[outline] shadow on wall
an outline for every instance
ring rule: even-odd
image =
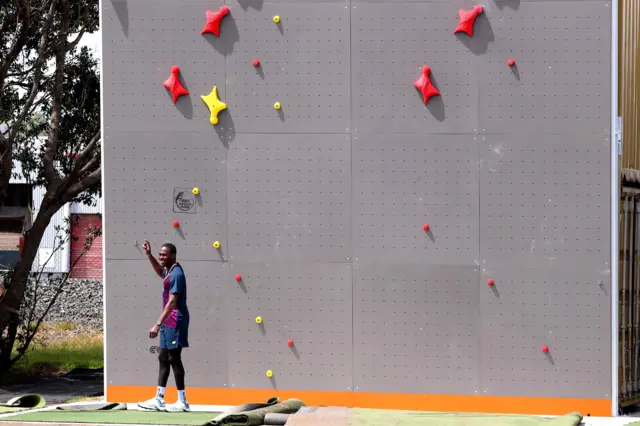
[[[263,0],[237,0],[240,5],[242,9],[246,11],[249,7],[253,7],[255,9],[259,11],[262,9],[263,4]]]
[[[471,37],[467,34],[463,32],[459,32],[454,35],[476,56],[484,54],[487,52],[489,43],[494,41],[494,34],[489,20],[484,12],[479,14],[476,18],[473,30],[473,36]]]
[[[112,6],[120,22],[125,37],[128,37],[128,32],[129,22],[128,24],[129,17],[127,0],[111,0]]]
[[[446,116],[444,100],[442,95],[434,96],[430,98],[426,106],[425,106],[434,117],[441,122],[444,121]],[[434,72],[430,74],[430,79],[433,85],[440,91],[437,79]]]
[[[496,6],[501,10],[505,8],[503,7],[507,7],[517,11],[520,5],[520,0],[494,0]]]
[[[235,43],[239,41],[239,31],[236,23],[233,17],[233,13],[230,11],[228,15],[220,22],[220,34],[224,34],[224,37],[216,37],[214,34],[206,33],[202,35],[218,52],[225,55],[231,53],[233,50]]]

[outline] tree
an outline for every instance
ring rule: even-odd
[[[10,335],[15,335],[16,345],[11,342],[14,351],[7,350],[2,353],[3,359],[0,360],[0,378],[1,380],[11,367],[20,361],[26,356],[30,345],[36,341],[38,332],[50,311],[56,303],[60,294],[68,287],[70,278],[76,266],[80,260],[91,248],[96,239],[102,235],[102,229],[98,227],[89,227],[85,235],[81,236],[73,233],[74,225],[79,224],[79,218],[76,214],[69,218],[65,218],[65,225],[55,227],[54,246],[52,251],[48,257],[35,272],[33,277],[26,289],[19,316],[9,323]],[[63,250],[66,244],[71,241],[83,240],[83,247],[71,264],[68,273],[49,280],[48,284],[54,288],[52,296],[46,300],[41,297],[41,286],[45,268],[53,258],[56,252]],[[11,270],[3,272],[0,276],[7,276],[11,274]]]
[[[14,324],[17,320],[34,259],[44,233],[54,214],[68,202],[90,202],[101,190],[100,83],[97,61],[86,47],[79,49],[78,45],[84,34],[96,32],[99,22],[99,0],[2,0],[0,4],[0,214],[4,205],[11,176],[14,172],[14,159],[21,163],[24,176],[33,184],[45,186],[46,192],[41,207],[30,228],[24,231],[24,242],[20,260],[12,269],[5,283],[6,293],[0,302],[0,371],[3,358],[7,359],[5,352],[13,347],[16,332],[10,330],[9,324]]]

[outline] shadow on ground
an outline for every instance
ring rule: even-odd
[[[0,386],[0,402],[6,402],[12,398],[30,393],[37,393],[44,397],[48,405],[51,404],[61,404],[74,398],[85,397],[95,397],[104,395],[104,376],[103,369],[90,369],[80,368],[58,377],[35,379],[32,383],[28,383],[4,386]]]

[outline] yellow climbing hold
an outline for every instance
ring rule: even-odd
[[[280,102],[276,102],[274,105],[274,107],[276,110],[280,110],[281,106]]]
[[[272,370],[267,370],[266,375],[268,377],[272,377],[273,375],[273,374]]]
[[[220,101],[218,97],[217,90],[217,86],[214,86],[212,91],[209,95],[205,96],[200,96],[208,107],[211,113],[210,119],[210,123],[214,125],[218,123],[218,113],[223,110],[227,108],[226,104]]]
[[[219,241],[215,241],[213,244],[213,247],[217,249],[219,249],[221,244],[220,243]]]
[[[277,15],[276,14],[273,18],[273,20],[275,23],[279,23],[280,21],[280,17]]]
[[[257,324],[261,324],[262,322],[262,318],[259,316],[255,318],[257,319],[255,320]]]
[[[199,193],[199,189],[196,187],[195,186],[192,190],[192,192],[194,195],[198,195]]]

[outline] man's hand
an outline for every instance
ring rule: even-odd
[[[149,332],[149,336],[150,338],[154,338],[158,335],[160,328],[158,325],[154,325],[150,330]]]
[[[151,250],[150,243],[146,240],[145,240],[143,245],[143,249],[146,255],[148,256],[151,254]]]

